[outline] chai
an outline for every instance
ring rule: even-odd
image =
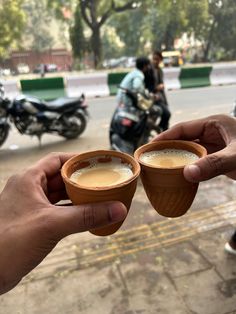
[[[140,160],[145,163],[151,166],[161,168],[170,168],[181,167],[192,163],[196,161],[196,160],[200,158],[195,154],[186,150],[175,149],[171,149],[169,148],[167,149],[152,151],[144,153],[140,156]]]
[[[80,169],[71,174],[70,180],[79,185],[92,188],[97,187],[106,187],[116,185],[121,183],[127,180],[133,176],[133,173],[130,165],[122,163],[120,159],[113,159],[109,162],[102,163],[96,162],[92,163],[88,166],[84,168]]]

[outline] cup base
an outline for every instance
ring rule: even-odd
[[[114,234],[121,226],[123,222],[123,221],[121,222],[112,224],[112,225],[105,227],[98,228],[96,229],[89,230],[89,232],[95,235],[100,236],[106,236]]]

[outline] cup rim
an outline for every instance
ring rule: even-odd
[[[158,166],[153,166],[140,160],[140,157],[143,153],[148,152],[154,150],[153,148],[163,145],[167,144],[167,146],[166,146],[161,149],[160,150],[168,148],[173,148],[173,145],[179,144],[183,146],[185,146],[186,147],[181,149],[183,149],[189,150],[186,148],[190,147],[194,150],[194,154],[198,155],[199,159],[207,155],[207,150],[201,145],[193,141],[183,140],[157,140],[159,141],[154,141],[141,146],[134,152],[134,158],[142,165],[151,168],[165,171],[168,170],[179,170],[184,168],[186,166],[167,167],[163,168]]]
[[[66,161],[63,165],[61,169],[61,175],[64,181],[65,182],[77,188],[94,191],[105,191],[110,190],[121,187],[127,185],[134,180],[139,177],[141,169],[140,165],[136,159],[130,155],[126,153],[110,150],[93,150],[91,151],[87,151],[83,153],[79,154],[77,154]],[[124,181],[118,184],[111,185],[107,187],[89,187],[82,185],[80,185],[74,182],[68,177],[67,172],[68,169],[70,164],[77,161],[79,157],[80,159],[81,157],[80,161],[92,159],[93,158],[97,156],[111,156],[119,158],[126,160],[128,164],[132,165],[133,170],[133,174],[131,177]]]

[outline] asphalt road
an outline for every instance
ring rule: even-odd
[[[89,109],[91,116],[87,129],[81,137],[75,140],[68,141],[53,135],[43,135],[41,147],[39,144],[37,138],[32,138],[20,135],[13,126],[10,132],[10,136],[5,143],[0,149],[0,190],[4,186],[8,177],[30,165],[48,153],[57,151],[70,152],[82,152],[95,149],[106,149],[109,147],[108,136],[109,123],[116,104],[115,97],[88,99]],[[236,85],[225,86],[191,89],[186,89],[175,91],[168,91],[167,95],[170,107],[172,112],[171,125],[181,121],[197,118],[219,113],[229,113],[236,98]],[[196,198],[192,207],[194,210],[211,207],[235,199],[235,186],[232,181],[222,176],[201,184]],[[150,209],[150,205],[143,193],[143,188],[139,185],[134,201],[132,206],[143,209],[137,214],[137,211],[133,218],[128,220],[127,224],[135,225],[143,222],[143,213],[146,209]],[[153,219],[154,212],[152,209],[150,216],[146,214],[145,219],[150,223]]]

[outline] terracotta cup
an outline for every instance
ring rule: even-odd
[[[194,153],[200,158],[207,154],[206,149],[200,145],[194,142],[177,140],[169,140],[167,141],[159,141],[150,143],[142,146],[135,151],[134,156],[137,161],[141,164],[141,179],[147,196],[155,210],[162,216],[171,217],[177,217],[185,214],[190,207],[195,197],[198,187],[198,183],[191,183],[185,180],[183,173],[184,166],[180,167],[167,168],[155,167],[148,164],[140,160],[141,155],[147,152],[156,151],[166,149],[176,149],[185,150]]]
[[[99,150],[83,153],[75,156],[68,160],[63,166],[61,172],[68,196],[74,205],[79,205],[89,203],[93,203],[109,201],[121,201],[127,208],[129,210],[135,190],[136,190],[137,182],[140,172],[140,165],[134,158],[127,154],[109,150]],[[121,163],[128,164],[131,168],[133,173],[132,177],[122,183],[106,187],[88,187],[82,186],[70,180],[71,175],[77,170],[89,166],[91,162],[105,163],[111,161],[111,158],[116,158],[120,159]],[[121,226],[124,221],[115,223],[108,226],[96,229],[90,230],[91,233],[100,236],[106,236],[115,233]]]

